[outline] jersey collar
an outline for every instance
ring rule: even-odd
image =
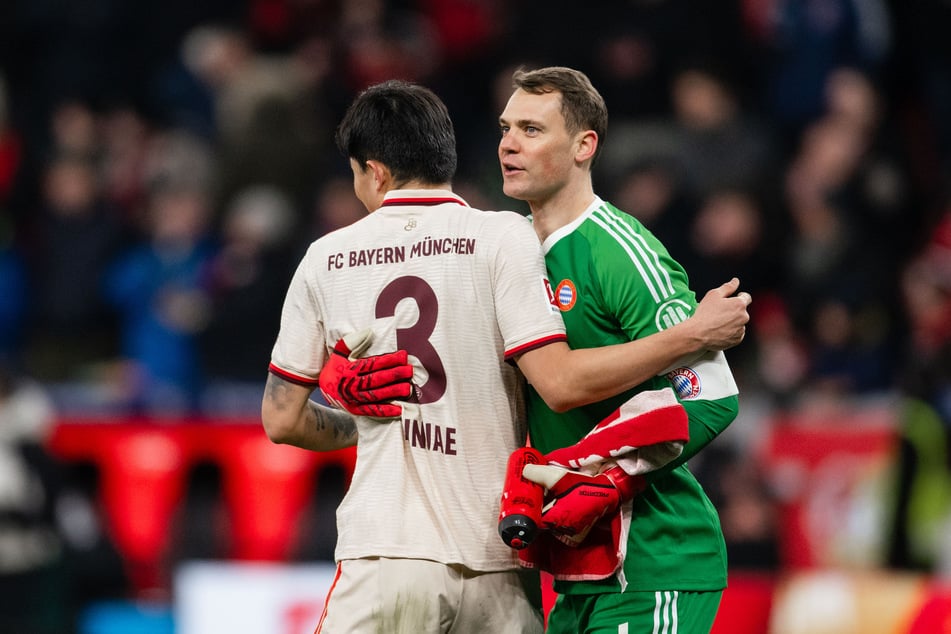
[[[560,240],[571,233],[594,213],[593,212],[605,203],[597,194],[594,199],[587,209],[579,216],[571,222],[561,227],[550,234],[545,240],[542,246],[545,254]]]
[[[385,194],[382,207],[401,206],[411,205],[416,206],[429,206],[449,203],[469,206],[467,202],[452,191],[435,189],[417,190],[404,189],[390,191]]]

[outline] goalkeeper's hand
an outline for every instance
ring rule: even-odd
[[[578,546],[601,518],[617,511],[621,503],[632,498],[646,486],[643,476],[632,476],[616,465],[595,476],[572,471],[552,465],[527,464],[523,470],[523,477],[547,488],[546,503],[542,511],[541,526],[552,533],[555,538],[569,546]]]
[[[368,329],[349,334],[338,340],[328,361],[320,373],[318,379],[320,391],[329,404],[354,414],[378,418],[391,418],[401,416],[402,409],[400,405],[390,402],[398,399],[407,399],[415,392],[412,384],[413,368],[407,361],[407,352],[404,350],[361,358],[358,356],[368,349],[372,341],[372,331]]]

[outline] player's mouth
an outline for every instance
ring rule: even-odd
[[[503,176],[510,176],[519,173],[524,172],[523,168],[507,163],[502,162],[502,170]]]

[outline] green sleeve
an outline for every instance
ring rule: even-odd
[[[732,396],[720,399],[714,400],[681,401],[688,415],[689,440],[680,456],[661,469],[650,473],[645,477],[651,482],[683,464],[705,447],[731,424],[738,414],[738,396]]]

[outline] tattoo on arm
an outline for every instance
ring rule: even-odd
[[[319,405],[312,401],[308,401],[308,425],[313,425],[321,435],[328,431],[341,446],[348,446],[357,440],[357,429],[354,419],[349,413]]]
[[[357,428],[352,415],[347,412],[330,408],[308,400],[300,414],[306,429],[313,430],[317,436],[327,445],[326,450],[351,446],[357,442]],[[298,407],[299,400],[292,397],[289,393],[289,389],[296,386],[273,374],[269,374],[265,386],[265,397],[276,410],[284,412],[290,409]]]
[[[273,374],[269,373],[267,377],[265,388],[265,397],[277,410],[282,411],[287,409],[292,405],[287,401],[289,400],[287,392],[290,383]]]

